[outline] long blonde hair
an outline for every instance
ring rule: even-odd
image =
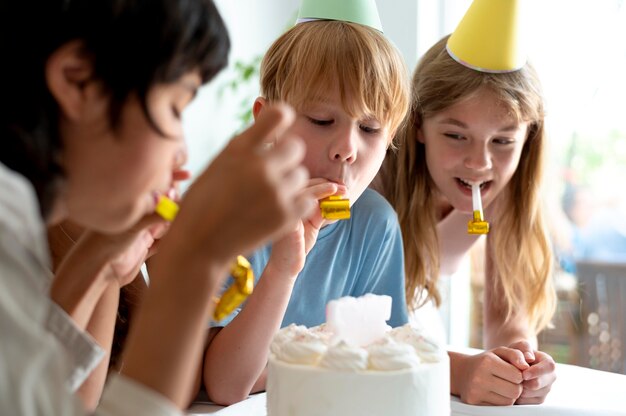
[[[405,251],[406,287],[407,304],[413,310],[430,299],[438,306],[442,300],[437,287],[440,267],[438,238],[436,227],[438,220],[435,205],[435,186],[426,165],[424,145],[415,139],[423,120],[467,97],[481,88],[486,88],[493,92],[516,119],[530,122],[529,129],[517,169],[500,198],[490,239],[496,286],[504,296],[502,304],[506,306],[508,320],[520,308],[526,312],[534,332],[546,327],[554,313],[556,302],[552,279],[552,255],[540,199],[540,191],[545,149],[544,108],[541,87],[536,72],[529,63],[516,73],[492,74],[475,71],[459,64],[448,55],[445,48],[447,36],[436,44],[423,56],[414,73],[410,116],[403,130],[398,133],[399,149],[395,152],[389,151],[385,161],[381,181],[383,191],[397,212],[402,229]],[[421,289],[426,289],[427,295],[421,296]]]
[[[322,98],[330,88],[339,88],[342,105],[351,116],[358,117],[364,113],[375,117],[392,132],[396,132],[407,115],[410,91],[408,70],[399,52],[382,33],[366,26],[342,21],[327,21],[323,20],[297,24],[274,42],[265,55],[261,65],[261,95],[270,101],[285,101],[299,109],[305,102]]]

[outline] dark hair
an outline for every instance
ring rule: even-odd
[[[94,79],[102,82],[111,98],[109,110],[111,125],[116,127],[123,104],[131,94],[137,94],[143,104],[143,110],[155,129],[159,131],[150,116],[146,103],[146,95],[154,84],[173,82],[189,71],[198,69],[204,82],[208,82],[226,65],[230,44],[225,25],[211,0],[0,0],[0,55],[4,57],[0,69],[0,77],[4,82],[2,96],[6,107],[0,114],[0,134],[3,140],[0,162],[25,176],[35,188],[43,217],[48,215],[63,176],[59,160],[62,144],[58,129],[59,109],[46,84],[45,67],[47,59],[59,47],[72,40],[83,41],[85,55],[94,60]]]

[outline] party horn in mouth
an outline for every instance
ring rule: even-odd
[[[346,219],[350,219],[350,204],[349,200],[337,195],[333,195],[321,200],[320,202],[320,206],[322,217],[326,219],[339,220]]]
[[[477,183],[473,183],[472,186],[473,217],[468,223],[468,234],[487,234],[489,231],[489,223],[484,220],[483,215],[482,203],[481,199],[480,190],[480,185]]]

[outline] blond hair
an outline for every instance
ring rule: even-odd
[[[315,21],[298,24],[279,37],[266,53],[261,64],[261,95],[270,101],[284,101],[299,109],[308,101],[321,99],[329,89],[339,88],[342,105],[349,115],[356,118],[365,115],[374,117],[393,133],[399,129],[408,111],[410,88],[408,70],[399,52],[381,33],[369,27],[342,21]]]
[[[398,135],[400,149],[396,152],[388,152],[383,169],[385,173],[381,178],[383,192],[397,211],[402,231],[405,250],[406,294],[408,307],[415,309],[430,299],[438,306],[442,300],[437,287],[440,267],[438,238],[436,228],[438,221],[435,206],[435,185],[427,169],[424,145],[416,140],[417,132],[424,120],[478,91],[485,88],[491,91],[518,121],[529,121],[529,129],[517,170],[503,191],[489,239],[494,267],[496,288],[503,294],[502,304],[506,307],[508,321],[515,310],[523,310],[528,315],[531,327],[537,332],[548,324],[554,312],[556,303],[552,279],[552,255],[539,195],[545,149],[544,110],[541,87],[536,73],[530,64],[515,72],[500,74],[483,73],[465,67],[450,58],[445,48],[447,36],[432,47],[421,59],[413,75],[412,103],[408,123]],[[422,297],[420,289],[426,289],[427,295]]]

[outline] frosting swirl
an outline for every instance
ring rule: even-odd
[[[293,339],[299,336],[306,335],[309,331],[305,326],[293,324],[290,325],[280,330],[274,337],[272,342],[270,346],[270,352],[278,356],[282,347]]]
[[[287,342],[283,344],[281,348],[275,354],[277,358],[288,363],[308,365],[317,365],[321,356],[326,352],[327,348],[326,344],[320,340],[317,336],[309,333],[300,334],[292,338]]]
[[[351,346],[342,342],[337,345],[329,347],[319,363],[319,366],[330,369],[344,371],[355,371],[366,370],[368,366],[368,353],[363,348]]]
[[[373,345],[368,348],[369,354],[369,364],[371,369],[385,371],[391,371],[419,367],[420,360],[412,346],[405,344],[399,344],[391,340],[387,342]]]
[[[411,345],[415,350],[418,355],[423,362],[432,363],[441,361],[441,360],[445,354],[445,350],[439,346],[433,341],[419,332],[408,324],[404,325],[405,326],[394,328],[390,333],[390,337],[398,343]]]
[[[365,348],[344,343],[335,344],[333,334],[326,325],[309,328],[292,324],[280,330],[276,335],[270,347],[271,352],[275,359],[288,363],[303,365],[318,366],[324,369],[353,372],[370,370],[383,371],[393,371],[418,367],[422,363],[436,363],[448,358],[445,349],[408,324],[389,331],[383,336]]]

